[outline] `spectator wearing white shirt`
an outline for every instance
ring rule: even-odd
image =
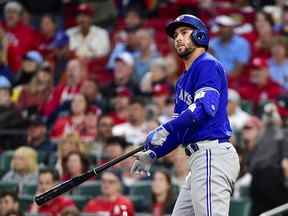
[[[125,138],[127,142],[128,142],[135,145],[139,145],[144,143],[147,134],[146,130],[147,124],[145,117],[145,108],[144,103],[140,100],[133,100],[130,104],[128,114],[128,122],[117,125],[112,128],[112,132],[113,136],[121,136]]]
[[[105,29],[92,25],[93,10],[91,6],[87,4],[80,4],[78,8],[78,13],[77,20],[78,26],[67,29],[67,33],[70,39],[69,45],[71,50],[75,51],[76,55],[81,58],[94,58],[106,56],[110,51],[110,41],[108,32]]]
[[[233,130],[238,131],[242,130],[244,126],[250,117],[250,116],[248,113],[241,109],[240,104],[241,99],[240,96],[237,91],[236,91],[232,89],[228,89],[228,116],[231,126]]]

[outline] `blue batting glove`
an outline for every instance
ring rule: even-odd
[[[144,149],[146,150],[150,149],[154,147],[158,147],[163,145],[163,144],[166,140],[169,134],[169,133],[161,124],[160,126],[148,133],[147,137],[144,144]]]

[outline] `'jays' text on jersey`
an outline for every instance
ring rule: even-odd
[[[205,96],[209,91],[214,92],[219,95],[218,107],[210,107],[211,110],[216,110],[214,117],[208,116],[196,125],[191,124],[191,128],[187,128],[182,134],[182,144],[186,144],[204,140],[213,140],[217,139],[220,141],[228,141],[231,135],[231,130],[226,108],[228,103],[227,96],[227,82],[223,67],[213,56],[208,53],[203,53],[191,64],[190,68],[181,75],[176,84],[175,103],[174,116],[177,117],[193,103]]]

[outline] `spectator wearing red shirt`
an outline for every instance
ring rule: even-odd
[[[38,38],[36,32],[29,26],[25,24],[21,21],[21,17],[22,7],[18,2],[14,1],[7,3],[4,8],[4,21],[0,25],[6,32],[9,43],[8,50],[8,62],[11,67],[12,71],[16,72],[20,69],[22,57],[27,51],[37,48],[38,42]]]
[[[70,106],[71,114],[67,116],[59,117],[53,127],[51,132],[51,136],[54,140],[58,140],[60,139],[66,134],[75,132],[79,134],[80,136],[83,135],[85,124],[85,116],[88,109],[88,105],[86,100],[84,96],[80,94],[76,94],[78,95],[75,95],[72,101]]]
[[[153,177],[152,184],[152,205],[153,203],[152,210],[152,215],[155,216],[161,216],[167,214],[171,215],[176,200],[172,190],[172,181],[170,176],[171,174],[164,170],[157,170],[154,175]]]
[[[44,108],[43,112],[45,116],[49,116],[62,104],[66,101],[70,101],[74,96],[80,92],[81,85],[85,77],[85,72],[84,67],[81,62],[77,59],[73,59],[68,62],[66,69],[66,81],[64,81],[58,84],[53,91],[51,96]]]
[[[132,202],[126,197],[121,194],[121,181],[122,177],[118,170],[112,169],[103,173],[101,177],[101,190],[103,195],[94,199],[90,200],[86,205],[83,210],[83,212],[88,213],[99,215],[116,216],[121,216],[125,215],[130,216],[134,216],[134,207]]]
[[[108,114],[112,117],[114,125],[121,124],[127,122],[128,116],[128,109],[132,95],[132,92],[126,87],[119,87],[117,88],[116,89],[116,96],[113,101],[113,105],[114,111]]]
[[[284,92],[284,89],[278,84],[272,80],[270,79],[268,69],[267,63],[266,59],[260,58],[254,58],[252,61],[250,77],[250,79],[247,84],[241,86],[238,90],[242,98],[251,102],[252,102],[254,108],[257,108],[257,106],[262,104],[270,100],[274,100]]]
[[[74,201],[69,198],[62,195],[57,197],[43,205],[39,206],[35,203],[32,204],[29,212],[33,214],[44,214],[48,216],[59,216],[63,210],[64,211],[67,207],[68,208],[75,206]],[[46,191],[56,184],[59,179],[59,176],[56,170],[50,169],[44,169],[40,171],[37,190],[37,193],[42,193]]]

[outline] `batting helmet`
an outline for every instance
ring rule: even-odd
[[[169,23],[166,27],[166,32],[168,35],[169,36],[173,38],[173,35],[176,29],[177,28],[181,26],[187,26],[193,28],[194,30],[191,36],[192,41],[196,44],[196,45],[205,47],[207,48],[209,43],[209,39],[208,30],[206,26],[200,19],[195,16],[187,14],[185,14],[178,17],[173,21]]]

